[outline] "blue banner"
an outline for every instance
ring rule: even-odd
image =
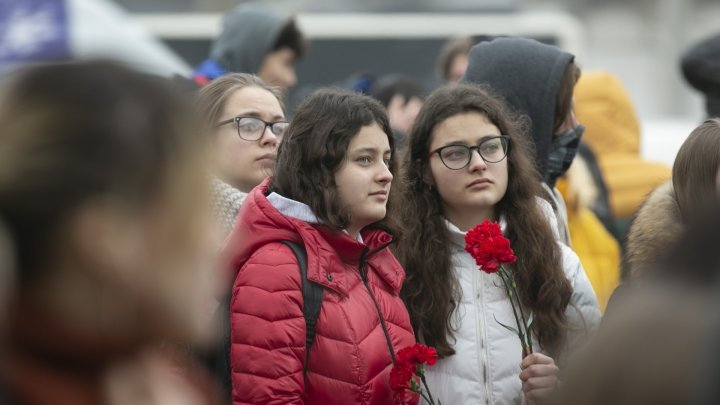
[[[68,17],[65,0],[0,0],[0,63],[11,63],[27,61],[38,61],[64,59],[70,58]]]

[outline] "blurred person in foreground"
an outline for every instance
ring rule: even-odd
[[[716,248],[720,236],[720,182],[720,119],[711,119],[698,126],[683,143],[674,162],[672,180],[655,190],[641,208],[630,230],[628,252],[632,278],[619,287],[611,298],[602,324],[590,343],[569,365],[560,395],[553,403],[560,405],[641,404],[676,405],[685,404],[717,404],[720,397],[716,382],[719,376],[717,340],[720,335],[720,313],[718,305],[720,294],[720,251]]]
[[[689,224],[698,220],[706,207],[717,199],[717,174],[720,167],[720,119],[716,118],[706,121],[693,130],[681,146],[674,161],[671,181],[666,182],[651,193],[641,207],[629,230],[625,263],[630,276],[636,276],[655,267],[664,260],[665,254],[678,240]]]
[[[6,227],[0,222],[0,365],[7,360],[6,346],[7,330],[6,320],[7,316],[7,308],[10,295],[14,288],[13,265],[10,242]],[[10,402],[9,394],[4,380],[0,377],[0,403],[4,404]]]
[[[240,4],[224,16],[222,30],[219,36],[214,40],[209,57],[197,67],[192,77],[197,84],[204,85],[225,74],[233,72],[255,74],[268,83],[286,89],[293,86],[297,83],[295,64],[304,54],[307,46],[304,36],[297,26],[294,18],[266,4],[256,2]]]
[[[288,125],[285,115],[280,88],[270,86],[257,76],[244,73],[231,73],[217,79],[199,90],[195,103],[195,111],[201,122],[203,134],[209,137],[213,196],[213,213],[223,237],[227,236],[234,226],[237,215],[243,202],[250,191],[272,173],[275,163],[277,149]]]
[[[574,358],[566,370],[559,396],[549,403],[560,405],[629,405],[642,404],[665,405],[713,405],[719,403],[720,397],[717,381],[720,376],[717,341],[720,336],[720,282],[720,252],[717,248],[717,242],[720,237],[720,211],[717,199],[692,221],[686,230],[678,235],[676,245],[669,247],[661,262],[656,262],[652,269],[622,286],[612,298],[602,324],[586,348]]]
[[[7,228],[15,258],[16,287],[10,299],[6,357],[0,373],[14,404],[208,404],[216,398],[209,382],[196,369],[175,363],[176,356],[161,349],[161,342],[201,340],[206,333],[203,301],[209,293],[204,270],[213,252],[209,229],[209,213],[204,172],[203,141],[194,129],[185,98],[163,79],[141,74],[105,61],[41,66],[22,71],[3,87],[0,99],[0,218]]]

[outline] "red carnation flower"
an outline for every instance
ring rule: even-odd
[[[434,348],[420,345],[419,346],[416,356],[417,362],[421,364],[426,364],[432,366],[437,362],[438,358],[437,352]]]
[[[435,403],[427,387],[424,374],[424,364],[433,365],[437,362],[438,358],[437,351],[433,348],[418,344],[403,348],[397,352],[395,359],[395,363],[390,373],[390,386],[394,393],[394,397],[395,403],[402,404],[410,402],[418,392],[430,405]],[[423,391],[422,386],[424,386],[427,391]]]
[[[495,273],[499,268],[501,264],[511,264],[515,262],[517,258],[510,246],[510,241],[504,237],[501,228],[497,222],[491,222],[487,220],[468,231],[465,237],[466,245],[465,249],[475,260],[483,272],[490,273]]]
[[[502,282],[512,307],[517,328],[511,327],[497,321],[501,326],[518,335],[523,351],[523,357],[533,352],[531,330],[532,322],[528,323],[529,319],[525,317],[525,312],[521,304],[517,291],[517,285],[514,274],[506,269],[503,265],[515,263],[517,259],[510,245],[510,241],[504,237],[500,225],[496,222],[486,220],[467,232],[465,238],[466,244],[465,249],[475,260],[476,264],[480,266],[480,270],[490,274],[497,274]]]
[[[410,389],[410,381],[413,377],[415,373],[416,369],[415,364],[405,363],[397,363],[392,369],[390,373],[390,387],[395,391],[402,391]]]

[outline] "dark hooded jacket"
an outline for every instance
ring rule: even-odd
[[[471,82],[489,86],[495,94],[501,97],[521,114],[527,115],[531,121],[531,131],[536,151],[536,167],[544,177],[550,146],[553,136],[556,99],[561,79],[567,66],[574,60],[574,56],[553,46],[543,44],[534,40],[523,38],[497,38],[491,41],[479,43],[471,49],[469,67],[460,82]]]
[[[503,37],[480,43],[471,48],[469,65],[460,82],[470,82],[491,87],[491,92],[502,98],[519,113],[530,118],[530,134],[534,142],[536,168],[545,181],[549,181],[546,170],[550,148],[553,138],[556,100],[561,80],[568,65],[574,60],[574,56],[555,47],[525,38],[507,38]],[[557,221],[560,240],[569,246],[570,242],[566,209],[561,194],[543,182],[547,198],[553,207]]]
[[[290,16],[274,8],[254,3],[245,3],[236,7],[224,16],[222,31],[212,44],[210,58],[202,63],[194,73],[194,77],[197,82],[199,77],[210,80],[228,72],[236,72],[257,74],[264,60],[265,56],[271,52],[283,27],[289,21]]]

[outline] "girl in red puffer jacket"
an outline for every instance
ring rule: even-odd
[[[382,106],[369,97],[339,90],[320,90],[300,106],[280,145],[274,177],[266,180],[249,194],[225,249],[231,264],[233,284],[230,308],[231,341],[230,354],[233,404],[389,404],[394,401],[388,378],[396,350],[415,343],[407,311],[398,294],[406,274],[388,248],[393,240],[384,223],[394,166],[392,133]],[[307,279],[323,288],[323,299],[316,326],[316,337],[306,358],[306,324],[303,311],[302,281],[296,256],[282,241],[290,241],[303,245],[307,253]]]

